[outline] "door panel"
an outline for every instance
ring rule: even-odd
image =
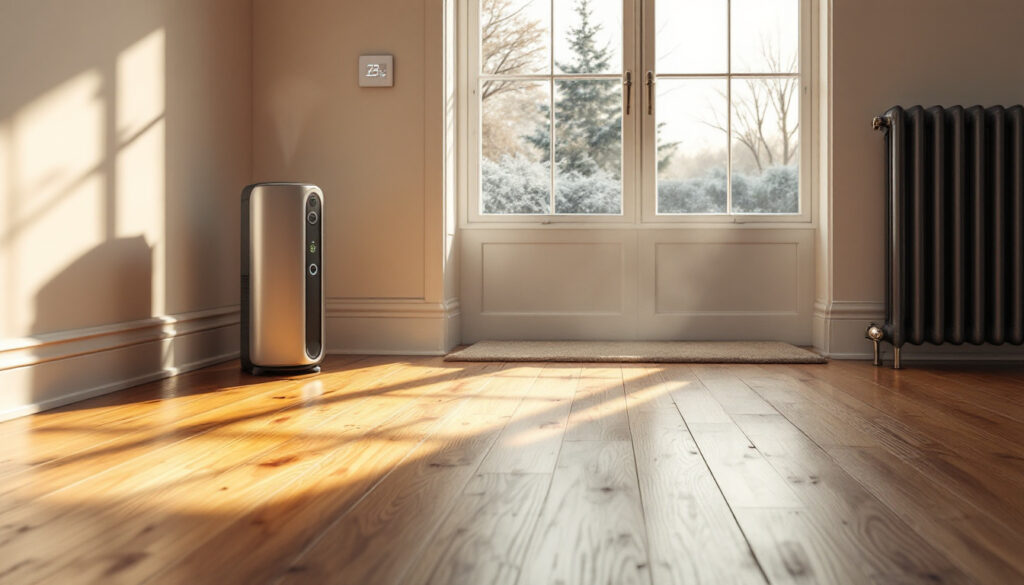
[[[461,246],[463,341],[468,343],[487,339],[770,339],[802,344],[810,343],[813,294],[813,229],[649,229],[470,229],[462,231]]]

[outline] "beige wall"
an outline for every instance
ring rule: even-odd
[[[445,35],[451,32],[445,0],[377,0],[373,2],[340,2],[333,0],[255,0],[253,4],[254,108],[253,113],[254,165],[256,181],[306,181],[318,184],[325,192],[325,273],[327,293],[329,351],[436,352],[445,350],[444,330],[451,315],[445,293],[446,216],[445,196],[453,191],[444,145],[446,68],[453,66],[443,51]],[[357,68],[359,55],[377,53],[394,54],[395,85],[391,88],[359,88]]]
[[[0,134],[2,209],[0,252],[3,258],[0,312],[0,330],[4,337],[22,336],[237,304],[237,275],[226,269],[237,264],[237,193],[250,177],[250,84],[249,13],[247,0],[220,2],[167,0],[79,2],[39,0],[6,3],[0,18]]]
[[[884,301],[885,168],[883,135],[871,129],[870,120],[893,105],[1010,105],[1024,102],[1024,76],[1018,63],[1024,47],[1021,25],[1024,21],[1024,3],[1017,0],[899,0],[834,0],[833,37],[833,190],[835,298],[843,300]]]
[[[0,374],[15,375],[7,366],[18,365],[18,390],[0,381],[1,392],[22,392],[16,399],[0,396],[0,408],[17,402],[48,400],[53,389],[33,388],[42,377],[30,375],[31,360],[64,355],[53,346],[82,342],[77,331],[102,326],[120,335],[118,323],[154,324],[153,319],[237,305],[238,193],[251,177],[251,5],[249,0],[95,0],[87,3],[62,0],[3,0],[0,4],[0,330]],[[127,356],[138,376],[177,363],[169,347],[149,348],[145,357]],[[230,332],[220,331],[209,352],[226,352]],[[84,380],[63,380],[65,390],[81,390]],[[93,340],[89,352],[110,349]],[[126,373],[113,363],[110,376]],[[158,334],[173,338],[182,328]]]

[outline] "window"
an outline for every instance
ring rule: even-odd
[[[471,0],[469,82],[471,91],[470,130],[471,214],[476,218],[520,216],[628,216],[635,199],[656,218],[800,213],[800,0],[634,0],[552,0]]]
[[[622,214],[623,193],[623,8],[621,0],[480,0],[479,98],[480,102],[480,210],[486,214]]]
[[[799,213],[799,43],[799,6],[797,0],[656,0],[653,28],[655,118],[648,124],[657,146],[650,174],[656,177],[656,210],[658,214],[702,214]]]

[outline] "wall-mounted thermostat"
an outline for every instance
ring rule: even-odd
[[[359,87],[392,87],[394,84],[394,64],[392,55],[363,55],[359,57]]]

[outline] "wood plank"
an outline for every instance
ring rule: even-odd
[[[671,397],[688,424],[707,423],[712,424],[723,423],[727,424],[732,421],[721,405],[704,385],[693,369],[688,366],[671,365],[662,371],[662,375],[668,384]]]
[[[630,441],[566,441],[563,445],[543,512],[536,525],[518,583],[522,585],[591,585],[606,584],[627,585],[651,583],[643,516],[632,448]]]
[[[203,536],[202,527],[218,517],[195,519],[181,511],[208,509],[209,502],[217,502],[220,510],[255,505],[264,494],[316,467],[317,460],[346,443],[345,436],[361,435],[416,404],[415,387],[401,388],[418,379],[445,372],[452,380],[461,373],[444,368],[406,367],[401,376],[375,377],[375,369],[350,375],[341,386],[326,391],[312,387],[321,380],[311,380],[294,390],[277,393],[286,409],[301,405],[289,415],[278,416],[281,411],[239,422],[224,440],[200,434],[166,450],[165,458],[127,463],[77,485],[75,494],[95,494],[108,503],[99,509],[77,505],[77,498],[62,497],[61,493],[39,500],[37,505],[17,509],[28,514],[31,524],[13,522],[11,535],[0,550],[22,558],[40,546],[64,552],[47,563],[23,564],[16,573],[27,583],[31,574],[51,574],[51,579],[74,579],[91,575],[108,582],[132,582],[130,567],[121,566],[126,558],[146,558],[157,547],[182,552]],[[104,557],[102,550],[117,550],[118,554]],[[376,388],[380,396],[367,395]]]
[[[565,440],[571,441],[588,440],[601,440],[616,441],[629,439],[628,419],[626,413],[626,404],[621,371],[605,367],[584,367],[576,388],[565,434]],[[611,375],[618,371],[618,375]]]
[[[550,474],[489,473],[476,475],[466,487],[457,505],[428,543],[426,549],[408,574],[405,582],[409,585],[477,585],[485,583],[495,585],[513,585],[519,577],[519,569],[525,556],[527,543],[540,513],[551,479]]]
[[[736,508],[736,517],[756,554],[759,563],[772,585],[878,585],[865,575],[836,543],[834,536],[818,522],[811,520],[812,513],[806,509],[764,508]]]
[[[48,440],[48,448],[57,448],[60,437],[75,445],[88,444],[90,435],[113,436],[113,440],[101,442],[96,448],[84,448],[73,454],[62,456],[33,467],[28,472],[13,475],[0,482],[0,519],[15,508],[48,494],[55,493],[100,473],[105,473],[141,457],[149,459],[161,456],[164,451],[196,436],[227,432],[233,425],[266,417],[277,417],[301,401],[301,396],[293,393],[307,383],[299,378],[266,382],[228,394],[215,396],[183,406],[171,405],[168,409],[123,426],[113,425],[98,429],[68,429],[72,436],[62,435]],[[381,362],[352,372],[344,372],[343,377],[347,382],[374,381],[399,370],[398,365]],[[330,383],[330,377],[318,377],[316,384]],[[330,385],[326,391],[328,396],[344,387],[334,388]]]
[[[254,583],[276,578],[312,583],[396,583],[455,500],[517,405],[516,399],[528,390],[530,377],[521,375],[522,366],[509,366],[519,374],[474,378],[456,392],[458,404],[436,403],[443,409],[434,413],[424,410],[414,420],[388,425],[407,434],[413,428],[422,440],[393,460],[379,455],[372,460],[387,462],[386,473],[377,472],[372,483],[350,482],[341,486],[328,475],[326,486],[315,477],[285,490],[279,497],[283,504],[270,503],[252,510],[204,547],[186,555],[169,570],[154,579],[153,583],[180,583],[182,575],[201,575],[215,583]],[[272,526],[253,527],[258,518]]]
[[[1018,421],[992,409],[1011,410],[1013,406],[1008,404],[981,406],[979,392],[967,392],[949,385],[940,385],[928,380],[915,371],[895,371],[881,367],[878,372],[869,372],[861,368],[852,368],[847,364],[841,364],[835,369],[843,374],[845,384],[835,384],[838,388],[876,408],[882,408],[889,415],[897,418],[920,417],[935,422],[943,437],[952,438],[964,444],[978,445],[990,452],[997,453],[1009,460],[1018,460],[1024,470],[1024,427]]]
[[[952,364],[929,364],[928,369],[920,368],[923,376],[937,379],[939,383],[963,391],[983,396],[985,401],[993,404],[995,409],[1007,404],[1024,408],[1024,368],[1016,364],[993,363],[981,365]],[[1013,412],[1020,413],[1016,407]]]
[[[663,366],[657,366],[638,364],[623,364],[621,369],[622,373],[626,400],[627,411],[635,411],[647,409],[659,410],[665,408],[675,408],[670,391],[670,386],[662,374]]]
[[[879,431],[878,427],[858,414],[857,410],[835,398],[842,393],[828,386],[808,387],[814,377],[801,371],[802,377],[783,375],[782,365],[769,368],[754,366],[739,366],[732,370],[746,385],[794,424],[802,429],[820,445],[853,446],[876,446],[884,442],[892,448],[908,454],[915,453],[915,447],[927,443],[927,438],[916,435],[909,428],[907,433],[895,436],[887,436]]]
[[[848,419],[863,421],[872,429],[878,443],[936,481],[945,484],[987,511],[994,520],[1024,527],[1024,492],[1018,487],[1024,484],[1024,460],[972,434],[947,416],[913,405],[906,400],[857,379],[810,369],[811,377],[803,380],[795,379],[802,369],[780,366],[772,370],[772,376],[783,383],[800,384],[810,388],[805,392],[806,400],[818,402],[826,400],[847,412]],[[994,482],[988,478],[1000,478]]]
[[[765,578],[711,473],[676,409],[671,407],[660,410],[648,409],[630,410],[629,418],[646,523],[653,582],[657,585],[680,584],[765,584]]]
[[[687,424],[687,425],[722,492],[733,509],[745,507],[764,508],[799,508],[803,506],[784,478],[778,474],[734,423],[711,423]]]
[[[721,582],[748,576],[777,583],[1024,583],[1024,495],[1021,471],[1020,368],[932,365],[891,373],[857,362],[817,366],[545,364],[534,382],[537,364],[449,364],[437,358],[372,357],[305,378],[247,378],[231,363],[92,400],[48,414],[0,425],[8,474],[0,476],[0,582],[202,583],[267,582],[279,576],[296,582],[346,581],[366,583],[549,582]],[[286,573],[304,553],[317,558],[308,571]]]
[[[553,472],[567,423],[580,370],[576,369],[567,376],[565,370],[548,367],[544,368],[532,386],[528,395],[523,398],[509,423],[502,432],[497,442],[480,465],[479,473],[549,473]]]
[[[695,365],[690,368],[699,381],[710,393],[721,406],[724,411],[729,414],[776,414],[777,412],[771,405],[742,381],[736,373],[734,366],[710,365]]]
[[[1024,557],[1021,553],[1021,536],[999,523],[990,521],[987,516],[940,485],[935,484],[891,454],[880,448],[836,447],[828,450],[830,456],[848,473],[938,549],[953,563],[978,583],[1024,583]]]
[[[234,409],[240,402],[279,391],[297,383],[297,379],[277,380],[269,379],[223,387],[203,385],[204,392],[197,396],[186,393],[163,399],[152,399],[147,403],[116,409],[107,416],[95,416],[86,422],[76,423],[54,423],[7,440],[0,464],[0,481],[6,486],[15,486],[19,480],[7,481],[10,477],[25,471],[37,473],[41,470],[67,466],[71,462],[82,460],[95,461],[100,454],[112,454],[117,459],[123,459],[133,454],[143,454],[158,444],[174,441],[182,435],[183,421],[196,421],[195,417],[209,417],[213,412],[223,408]],[[380,359],[363,362],[385,369],[396,369],[396,365]],[[0,492],[0,511],[4,500],[10,500],[6,492]],[[41,495],[44,485],[37,481]],[[342,369],[359,365],[341,365]]]
[[[514,400],[525,395],[541,370],[537,367],[511,366],[493,378],[491,383],[450,418],[450,422],[413,451],[407,459],[352,508],[348,510],[319,535],[291,562],[281,565],[269,563],[266,558],[249,565],[266,566],[258,571],[250,568],[241,583],[257,582],[279,573],[282,583],[338,584],[351,583],[401,584],[406,581],[404,575],[456,501],[517,405]],[[235,579],[238,571],[229,571],[225,578]]]
[[[968,583],[969,579],[923,538],[835,463],[822,449],[780,415],[736,415],[737,424],[780,475],[787,478],[791,487],[805,505],[805,520],[816,527],[819,533],[827,536],[829,545],[826,552],[833,558],[827,564],[845,569],[842,574],[849,576],[858,568],[870,579],[882,583],[935,583],[937,578],[942,583]]]

